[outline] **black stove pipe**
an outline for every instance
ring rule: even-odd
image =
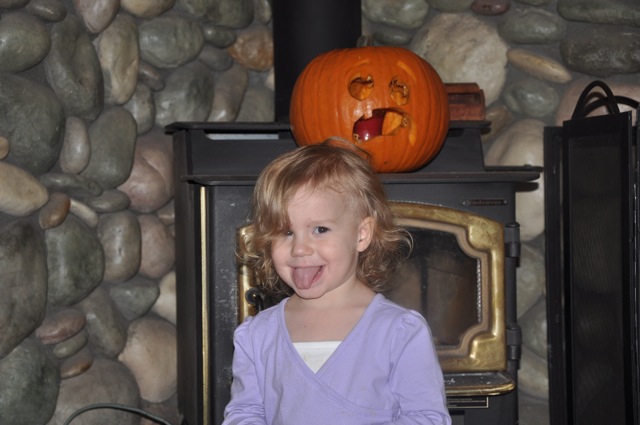
[[[277,122],[289,122],[289,107],[292,90],[298,76],[309,62],[318,55],[333,49],[355,47],[362,31],[361,20],[361,0],[273,0],[272,10],[273,14],[274,61],[275,75],[275,116]]]

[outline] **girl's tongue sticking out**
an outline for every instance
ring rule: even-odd
[[[317,279],[320,276],[322,268],[321,266],[316,266],[312,267],[297,267],[293,269],[293,278],[295,286],[300,289],[309,289],[311,286]]]

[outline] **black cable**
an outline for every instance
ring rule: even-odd
[[[140,415],[157,423],[164,425],[173,425],[165,420],[161,418],[151,414],[141,409],[130,406],[123,405],[110,403],[98,403],[89,405],[88,405],[76,411],[71,415],[66,420],[63,425],[69,425],[71,421],[81,414],[87,411],[97,409],[110,409],[121,410]]]

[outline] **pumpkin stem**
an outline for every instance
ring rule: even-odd
[[[374,40],[372,35],[362,35],[358,38],[356,46],[359,47],[364,47],[373,46],[374,44]]]

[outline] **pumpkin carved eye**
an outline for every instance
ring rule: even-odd
[[[371,93],[374,87],[374,82],[372,77],[369,75],[364,78],[360,76],[353,79],[349,84],[349,92],[352,97],[357,100],[363,100],[367,98]]]
[[[409,94],[409,87],[402,82],[394,78],[389,85],[390,95],[392,99],[396,104],[400,106],[404,105],[408,102]]]

